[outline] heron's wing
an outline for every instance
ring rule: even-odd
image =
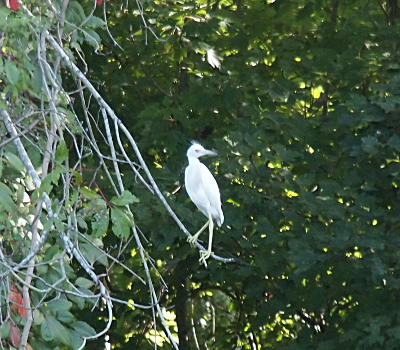
[[[212,205],[221,206],[220,193],[217,183],[214,177],[207,167],[204,164],[200,163],[201,164],[202,182],[202,187],[205,192],[207,196],[207,197]]]
[[[218,226],[221,226],[224,220],[224,217],[221,206],[221,198],[219,188],[217,183],[214,177],[207,167],[203,164],[202,164],[206,171],[204,175],[205,184],[203,186],[205,192],[210,202],[210,208],[211,214],[213,218],[217,222]]]
[[[208,204],[208,198],[206,192],[204,191],[202,177],[201,167],[200,163],[196,164],[192,164],[187,167],[185,171],[185,187],[187,192],[189,196],[192,201],[205,216],[208,216],[207,212]]]

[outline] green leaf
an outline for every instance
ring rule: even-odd
[[[83,32],[85,39],[90,45],[97,49],[99,46],[101,42],[101,40],[99,36],[94,30],[90,29],[84,29]]]
[[[15,184],[14,186],[16,189],[15,193],[15,197],[14,197],[17,204],[18,205],[24,204],[23,203],[25,196],[29,198],[28,194],[25,191],[25,187],[18,184]]]
[[[116,206],[125,206],[132,203],[138,203],[139,201],[139,199],[130,192],[126,190],[125,191],[124,190],[118,198],[114,197],[109,201]]]
[[[86,21],[85,26],[87,26],[93,28],[98,28],[106,25],[106,23],[101,18],[94,16],[90,16],[88,20]]]
[[[33,313],[33,318],[35,326],[36,325],[40,325],[44,322],[45,318],[42,312],[39,311],[39,309],[35,309]]]
[[[92,287],[94,284],[94,282],[85,278],[81,277],[78,277],[75,282],[75,285],[79,287],[88,289]]]
[[[398,135],[396,134],[395,134],[388,140],[387,145],[393,148],[398,152],[400,152],[400,139]]]
[[[0,9],[0,18],[8,18],[9,15],[12,14],[11,8],[10,10],[7,6],[1,6]],[[7,22],[9,21],[4,21]]]
[[[104,209],[99,211],[94,215],[94,220],[91,224],[92,228],[92,233],[93,237],[101,237],[107,231],[109,224],[109,218],[108,209]]]
[[[83,342],[83,338],[77,331],[73,330],[71,330],[71,341],[70,346],[73,350],[78,349],[82,346]]]
[[[362,149],[366,152],[372,155],[375,155],[378,151],[378,147],[380,143],[378,142],[377,138],[369,135],[370,136],[363,137],[362,140]]]
[[[66,144],[64,140],[61,140],[56,150],[55,155],[55,160],[60,163],[61,163],[67,159],[68,157],[69,152],[66,146]]]
[[[49,218],[47,219],[42,221],[44,227],[43,228],[44,230],[49,231],[53,229],[54,225],[54,218]]]
[[[39,193],[42,194],[45,192],[49,194],[52,190],[53,189],[52,180],[52,175],[48,174],[42,181],[42,182],[39,189]]]
[[[101,196],[96,192],[86,187],[81,187],[80,190],[81,193],[83,198],[91,200],[92,199],[101,198]]]
[[[0,205],[1,207],[2,205],[6,212],[14,212],[17,208],[12,198],[12,194],[13,195],[11,191],[4,183],[0,182]]]
[[[96,333],[96,331],[89,325],[85,322],[81,321],[76,321],[71,324],[71,327],[77,332],[81,335],[87,337],[94,336]]]
[[[33,74],[32,85],[33,93],[38,96],[41,92],[43,87],[43,73],[39,66],[36,66]]]
[[[0,330],[1,338],[3,339],[7,339],[9,338],[10,328],[10,322],[3,322],[1,326],[0,325],[1,332]]]
[[[25,167],[19,157],[14,154],[9,152],[5,152],[4,156],[8,161],[12,167],[14,167],[17,171],[21,172],[25,172]]]
[[[18,84],[17,83],[19,79],[19,71],[17,67],[13,61],[11,61],[7,60],[5,63],[5,70],[7,78],[12,85]]]
[[[73,175],[75,179],[74,178],[74,183],[78,185],[80,185],[82,183],[83,179],[82,174],[77,171],[73,170],[71,172]]]
[[[391,329],[387,330],[387,334],[391,336],[391,337],[395,337],[395,338],[400,340],[400,326],[395,326],[397,327],[389,328]]]
[[[20,185],[17,185],[16,183],[15,187],[17,187],[17,191],[15,192],[16,196],[15,195],[15,200],[17,203],[17,205],[20,205],[24,203],[25,200],[25,202],[29,201],[29,196],[25,191],[25,187]]]
[[[83,8],[78,1],[71,1],[69,4],[67,14],[67,18],[70,22],[75,23],[80,23],[85,21],[86,17],[85,13],[83,9]]]
[[[58,182],[60,178],[60,175],[65,172],[64,171],[60,166],[56,166],[55,169],[50,172],[43,180],[40,187],[39,192],[41,193],[45,192],[49,194],[52,190],[54,185],[58,186]]]
[[[64,311],[62,310],[57,312],[57,319],[62,322],[67,324],[72,322],[75,320],[75,316],[70,312],[68,311]]]
[[[80,297],[75,295],[70,294],[72,295],[69,295],[69,299],[75,304],[73,305],[77,307],[81,310],[85,307],[86,301],[84,297]],[[70,286],[69,285],[66,289],[69,291],[75,291],[75,289]],[[77,288],[81,291],[84,290],[85,292],[85,289],[79,288]],[[90,295],[89,293],[86,294]]]
[[[72,303],[69,301],[65,299],[58,299],[47,304],[45,310],[60,311],[64,311],[68,310],[72,307]]]
[[[51,316],[47,316],[44,321],[41,325],[41,334],[44,340],[48,342],[51,341],[58,341],[65,345],[69,345],[71,337],[69,332],[55,317]]]
[[[88,243],[83,243],[79,244],[82,255],[87,259],[90,264],[94,264],[96,261],[100,263],[105,266],[107,266],[108,262],[105,254],[98,248],[92,244]]]
[[[49,345],[42,340],[44,339],[39,339],[31,337],[29,340],[29,344],[31,345],[33,349],[48,350],[54,350],[58,348],[49,347],[45,345]]]
[[[128,213],[126,209],[118,207],[115,208],[111,208],[111,210],[112,230],[117,237],[126,238],[130,235],[130,228],[134,226],[134,221],[132,215]]]
[[[385,110],[386,113],[392,112],[397,110],[400,103],[400,97],[398,96],[388,96],[387,98],[383,99],[376,99],[375,103]]]
[[[41,165],[42,157],[42,156],[39,149],[34,145],[33,145],[30,144],[26,146],[26,150],[30,159],[32,163],[35,168],[39,167]]]

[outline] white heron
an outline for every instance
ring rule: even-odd
[[[194,235],[188,238],[189,245],[194,246],[200,234],[209,226],[209,235],[208,250],[200,250],[200,263],[205,263],[212,253],[212,244],[214,223],[214,219],[220,227],[224,221],[224,217],[221,206],[221,202],[219,189],[215,179],[207,167],[199,161],[199,157],[206,155],[210,155],[214,156],[218,154],[205,148],[198,143],[192,141],[192,146],[190,146],[187,152],[187,156],[189,164],[185,171],[185,188],[191,200],[196,206],[208,219],[205,225]]]

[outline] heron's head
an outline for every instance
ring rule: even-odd
[[[206,149],[198,143],[193,142],[192,145],[193,146],[190,146],[187,152],[187,157],[190,158],[198,158],[202,156],[209,155],[213,156],[217,155],[217,153]]]

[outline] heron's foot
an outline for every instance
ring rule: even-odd
[[[187,238],[187,242],[189,243],[192,248],[195,247],[197,241],[197,237],[196,236],[192,236]]]
[[[210,251],[212,250],[200,250],[200,258],[199,260],[200,264],[206,264],[206,260],[214,253]]]

